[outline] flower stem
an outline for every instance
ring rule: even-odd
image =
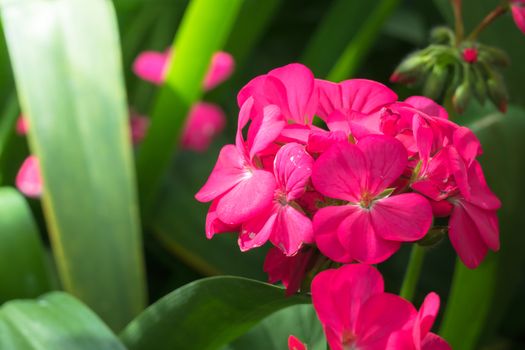
[[[473,41],[475,41],[481,32],[491,24],[496,19],[508,11],[509,7],[505,5],[499,5],[486,16],[479,24],[470,34],[467,39]]]
[[[462,16],[462,1],[460,0],[451,0],[451,2],[454,14],[455,22],[455,35],[456,45],[457,45],[463,40],[464,34],[464,26]]]
[[[411,301],[414,295],[420,275],[422,268],[423,260],[424,262],[425,249],[417,244],[413,244],[413,245],[408,265],[400,292],[400,296],[404,298],[409,301]]]

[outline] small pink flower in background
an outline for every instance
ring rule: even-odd
[[[511,5],[511,9],[513,18],[516,25],[525,35],[525,0],[512,0],[510,1]]]
[[[274,283],[281,281],[285,287],[287,295],[292,295],[300,290],[301,284],[307,271],[311,268],[314,262],[315,254],[314,255],[315,249],[310,247],[306,247],[300,250],[293,256],[286,256],[279,248],[273,247],[268,251],[265,259],[263,269],[268,274],[270,283]]]
[[[200,102],[193,106],[186,121],[186,123],[182,134],[181,143],[185,149],[190,149],[195,151],[202,152],[209,148],[210,144],[214,137],[224,129],[226,122],[226,118],[221,108],[215,104]]]
[[[428,346],[422,345],[426,343],[433,343],[438,336],[429,332],[437,314],[439,306],[439,299],[435,293],[429,294],[419,312],[406,300],[396,295],[384,292],[384,283],[381,274],[372,266],[361,264],[350,264],[337,269],[332,269],[321,272],[314,279],[312,283],[312,302],[323,327],[331,350],[358,349],[362,350],[375,349],[409,350],[414,349],[437,350],[451,348],[443,341],[439,342],[447,347]]]
[[[478,50],[475,48],[465,48],[462,52],[462,56],[464,61],[468,63],[476,63],[478,59]]]
[[[142,79],[158,85],[162,84],[165,80],[166,70],[173,51],[169,49],[164,52],[147,51],[140,54],[135,60],[133,64],[133,70],[136,75]],[[225,52],[218,52],[213,55],[210,67],[203,83],[204,90],[210,90],[230,77],[234,69],[234,60],[232,56]]]
[[[22,115],[20,115],[16,123],[16,132],[20,135],[26,135],[28,131],[29,127],[28,120]]]
[[[289,350],[307,350],[307,348],[305,344],[304,344],[294,336],[292,335],[290,335],[288,339],[288,344]]]
[[[273,170],[277,185],[271,209],[250,221],[244,224],[238,240],[242,251],[263,245],[268,239],[288,256],[295,255],[303,243],[313,243],[313,230],[311,221],[300,208],[296,200],[302,196],[309,182],[312,171],[314,160],[306,151],[304,146],[297,143],[288,143],[279,149],[275,157]]]
[[[140,115],[136,113],[131,112],[129,121],[132,143],[135,145],[139,144],[144,138],[147,132],[149,125],[149,118]]]
[[[29,197],[36,198],[41,196],[43,187],[42,182],[38,159],[32,155],[26,158],[18,172],[16,178],[16,185],[19,190],[25,195]]]
[[[319,210],[314,217],[314,227],[316,243],[324,254],[333,260],[345,263],[355,260],[366,263],[379,263],[390,257],[400,246],[400,242],[416,241],[424,237],[432,222],[432,209],[427,200],[419,194],[409,193],[391,195],[393,190],[388,191],[388,187],[401,176],[407,165],[407,153],[401,143],[393,138],[381,135],[370,135],[361,139],[358,144],[338,143],[319,157],[315,164],[312,176],[313,185],[322,194],[328,197],[349,201],[347,205],[326,207]]]

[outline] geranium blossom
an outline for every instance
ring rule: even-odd
[[[29,197],[36,198],[41,196],[43,187],[43,184],[40,171],[39,164],[37,157],[33,155],[26,157],[23,163],[17,174],[16,179],[16,185],[19,190],[25,195]]]
[[[523,0],[510,0],[512,15],[515,23],[518,28],[525,34],[525,1]]]

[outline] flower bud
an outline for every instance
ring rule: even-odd
[[[487,80],[487,87],[489,96],[492,101],[497,107],[501,112],[505,113],[507,109],[508,99],[508,94],[503,80],[499,74],[495,73],[494,75]]]
[[[487,96],[487,89],[486,82],[485,82],[487,78],[484,75],[482,71],[479,67],[472,67],[472,81],[473,91],[476,98],[483,105],[485,101]]]
[[[397,82],[401,83],[410,84],[415,82],[419,80],[422,74],[425,74],[425,68],[426,61],[425,57],[421,54],[421,50],[410,55],[401,62],[390,77],[390,82]]]
[[[428,247],[437,245],[447,234],[449,229],[445,226],[436,226],[431,229],[427,233],[424,238],[417,242],[420,246]]]
[[[469,81],[465,80],[459,87],[457,87],[452,98],[452,102],[455,110],[460,114],[465,110],[470,100],[472,93]]]
[[[444,87],[448,77],[448,70],[444,65],[435,64],[432,68],[424,83],[423,92],[424,95],[432,99],[437,99],[442,95]]]
[[[450,28],[446,27],[436,27],[431,31],[430,35],[430,39],[432,43],[454,46],[455,44],[455,36],[453,32]]]
[[[479,61],[500,67],[506,67],[510,65],[510,58],[503,50],[485,45],[480,45],[479,56]]]

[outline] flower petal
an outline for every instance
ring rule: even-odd
[[[427,335],[430,331],[434,323],[439,310],[440,304],[440,300],[439,296],[435,293],[431,291],[425,298],[421,306],[416,318],[414,328],[414,342],[418,343],[422,341]]]
[[[212,202],[210,207],[206,216],[206,222],[205,226],[206,236],[210,240],[214,235],[218,233],[231,232],[237,231],[238,226],[228,225],[222,222],[218,217],[216,211],[217,203],[217,199]]]
[[[342,263],[348,263],[353,260],[348,251],[340,242],[337,235],[337,231],[339,226],[344,219],[355,211],[355,206],[331,206],[320,209],[315,215],[313,220],[314,236],[316,244],[321,252],[332,260]]]
[[[182,133],[181,142],[184,148],[200,152],[207,150],[212,141],[213,137],[215,136],[223,130],[226,122],[226,118],[221,108],[217,105],[203,102],[199,102],[192,107]]]
[[[475,224],[478,230],[480,235],[484,242],[491,250],[495,251],[499,250],[500,246],[499,235],[499,228],[497,214],[496,210],[489,210],[483,209],[473,204],[466,202],[462,203],[463,208]]]
[[[478,228],[461,203],[462,202],[458,202],[452,212],[449,222],[449,238],[452,245],[456,251],[459,257],[466,266],[471,269],[475,268],[481,263],[488,251],[488,247],[480,236]]]
[[[246,176],[246,164],[238,149],[233,145],[226,145],[221,150],[216,164],[204,186],[199,191],[195,196],[196,199],[201,202],[207,202],[213,200],[233,187],[243,180]]]
[[[351,110],[367,114],[371,113],[388,104],[395,102],[397,99],[397,95],[391,89],[380,83],[371,80],[363,79],[350,79],[340,83],[342,97],[343,109],[347,111]]]
[[[340,84],[320,79],[316,79],[315,82],[319,95],[319,102],[316,114],[322,119],[326,121],[329,115],[333,112],[337,110],[342,111],[343,105],[341,98],[341,89]]]
[[[295,337],[296,336],[290,335],[288,339],[288,344],[289,350],[307,350],[306,345],[304,344]]]
[[[286,124],[285,120],[282,116],[280,108],[275,105],[269,105],[264,108],[262,113],[253,119],[248,132],[247,141],[250,157],[251,160],[258,153],[263,151],[276,140],[279,135]]]
[[[371,221],[371,215],[367,210],[359,208],[342,222],[338,228],[337,235],[343,247],[348,250],[352,258],[362,263],[370,264],[374,264],[382,262],[386,260],[400,248],[400,242],[385,240],[375,231]]]
[[[232,55],[226,52],[216,52],[212,57],[211,66],[207,73],[203,84],[206,91],[212,89],[230,77],[233,72],[235,64],[234,60]]]
[[[348,139],[348,135],[341,131],[332,131],[328,132],[324,131],[319,131],[311,132],[308,138],[307,148],[308,152],[313,153],[323,153],[328,149],[334,144],[340,142],[346,142]]]
[[[221,221],[227,224],[232,225],[240,224],[255,217],[271,206],[276,185],[273,174],[264,170],[253,170],[250,176],[244,178],[238,183],[219,200],[217,208],[217,214]]]
[[[406,242],[410,242],[418,240],[424,237],[430,228],[432,221],[432,208],[429,203],[423,196],[413,193],[405,193],[384,198],[374,203],[370,211],[371,219],[374,231],[384,239],[393,241]]]
[[[38,160],[36,156],[30,154],[24,161],[22,165],[17,174],[15,182],[17,187],[22,193],[28,197],[37,198],[41,196],[43,188],[43,185]]]
[[[488,186],[484,177],[483,171],[478,161],[474,161],[472,165],[468,171],[468,180],[470,188],[470,196],[469,201],[482,208],[490,210],[495,210],[501,208],[501,202],[497,196],[492,192]]]
[[[291,201],[297,199],[304,193],[306,186],[309,182],[314,162],[313,158],[306,151],[304,146],[297,143],[288,143],[277,152],[274,162],[274,172],[277,182],[278,187],[286,193],[286,200]]]
[[[383,135],[371,135],[361,138],[357,146],[363,153],[367,161],[368,167],[366,174],[366,191],[375,196],[379,194],[401,176],[407,165],[408,159],[407,153],[401,142],[392,137]]]
[[[356,146],[345,142],[336,144],[318,158],[314,165],[312,176],[312,182],[317,191],[328,197],[342,199],[354,202],[358,202],[360,198],[363,179],[365,179],[367,174],[367,161],[364,156],[362,151]]]
[[[452,350],[452,347],[442,338],[436,334],[432,333],[428,333],[424,339],[423,340],[421,346],[421,350]]]
[[[303,243],[313,243],[313,232],[312,223],[310,219],[296,209],[289,205],[285,205],[278,211],[277,221],[271,236],[270,237],[271,242],[277,247],[281,249],[286,256],[291,256],[297,253]]]
[[[444,108],[435,102],[431,99],[423,96],[412,96],[407,98],[404,102],[421,111],[429,115],[430,116],[437,117],[445,119],[448,119],[448,114]]]
[[[242,227],[238,240],[239,247],[243,252],[263,245],[267,242],[275,228],[278,213],[272,212],[270,213],[264,213],[245,223]]]
[[[170,55],[170,51],[164,52],[145,51],[140,54],[135,60],[133,64],[133,71],[138,77],[142,79],[158,85],[162,84],[165,78],[165,71]]]

